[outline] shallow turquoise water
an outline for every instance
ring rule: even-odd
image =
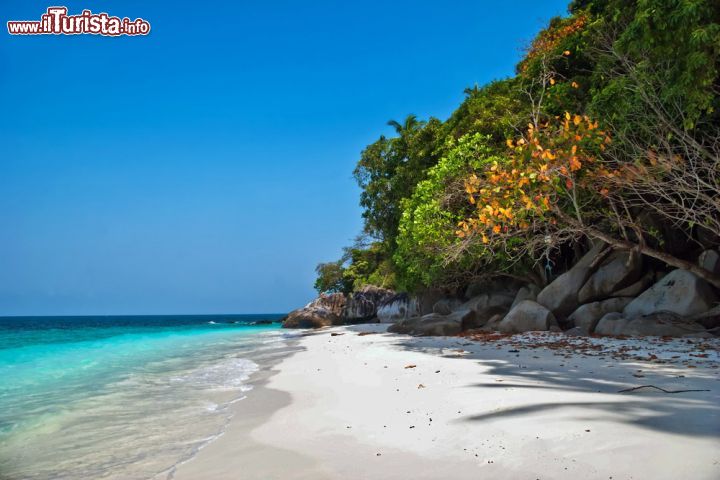
[[[232,413],[229,405],[243,398],[249,388],[245,382],[258,367],[253,359],[281,345],[284,338],[278,324],[256,325],[258,321],[276,320],[279,315],[244,315],[237,316],[99,317],[68,317],[0,318],[0,479],[80,479],[113,478],[134,479],[171,477],[174,466],[192,457],[197,450],[221,434]]]

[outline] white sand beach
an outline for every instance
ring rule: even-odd
[[[586,339],[550,333],[478,340],[455,337],[413,337],[385,334],[386,324],[328,328],[296,337],[301,350],[256,375],[249,397],[236,405],[237,413],[223,436],[202,450],[192,461],[180,466],[172,477],[179,480],[356,479],[658,479],[720,479],[720,341],[716,339]],[[707,390],[671,393],[648,387],[618,394],[619,390],[650,384],[668,391]]]

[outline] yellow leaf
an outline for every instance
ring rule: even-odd
[[[568,120],[570,120],[571,116],[569,112],[565,112],[565,118]]]
[[[570,167],[571,171],[575,171],[579,170],[582,166],[582,163],[578,160],[576,156],[572,156],[570,160]]]
[[[564,56],[568,56],[572,54],[571,53],[569,50],[565,50],[563,53]]]
[[[508,139],[507,138],[506,143],[509,148],[513,148],[514,146],[513,140],[512,139]]]
[[[550,84],[553,85],[555,84],[555,81],[552,77],[550,80]]]
[[[577,83],[573,81],[571,84],[571,85],[573,88],[577,88],[580,86]]]
[[[579,115],[575,115],[573,118],[573,122],[576,126],[579,125],[582,120],[582,119]]]

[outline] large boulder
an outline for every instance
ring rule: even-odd
[[[537,303],[545,307],[555,315],[561,317],[566,317],[576,309],[579,305],[578,292],[584,284],[591,273],[591,269],[588,267],[576,265],[568,271],[559,276],[539,293],[536,299]]]
[[[443,298],[435,303],[432,308],[432,312],[442,315],[449,315],[452,311],[457,310],[459,306],[464,302],[456,298]]]
[[[498,327],[500,331],[510,333],[519,333],[529,331],[545,331],[558,324],[552,312],[540,304],[530,300],[524,300],[514,307],[504,318],[500,323]]]
[[[502,276],[494,278],[478,280],[470,284],[465,291],[465,298],[471,299],[486,293],[491,297],[495,295],[499,298],[504,297],[510,297],[510,304],[518,291],[523,285],[521,282],[513,278]]]
[[[343,324],[343,311],[346,303],[346,299],[344,295],[340,293],[333,294],[322,294],[316,299],[309,303],[304,307],[295,310],[289,313],[283,321],[282,326],[285,328],[318,328],[333,325]]]
[[[637,252],[631,251],[616,251],[611,254],[589,278],[578,292],[578,299],[581,305],[596,300],[607,298],[613,292],[630,285],[637,281],[641,274],[642,262],[642,257]]]
[[[639,280],[628,286],[619,290],[612,292],[612,296],[617,297],[636,297],[654,283],[655,279],[655,272],[652,270],[648,270]]]
[[[476,310],[467,310],[473,314],[464,316],[462,323],[462,330],[479,329],[487,326],[492,318],[498,315],[502,318],[508,311],[508,309],[501,306],[489,306]]]
[[[386,301],[394,297],[395,293],[390,290],[373,286],[366,286],[351,294],[347,300],[343,312],[344,320],[348,323],[355,323],[368,321],[376,318],[378,307]]]
[[[720,327],[720,305],[719,305],[709,310],[708,311],[695,316],[691,317],[691,320],[695,321],[703,326],[708,329],[715,329]]]
[[[649,315],[635,318],[627,318],[618,313],[610,313],[606,315],[599,321],[595,330],[595,334],[606,335],[653,336],[671,336],[675,337],[689,335],[695,335],[706,331],[704,327],[696,322],[690,321],[670,312],[658,312]]]
[[[409,334],[420,336],[451,336],[459,334],[462,329],[462,323],[475,314],[469,310],[460,312],[454,312],[449,315],[442,315],[434,313],[399,321],[389,327],[387,332],[396,333]]]
[[[684,317],[688,317],[708,311],[718,302],[717,296],[709,284],[694,274],[685,270],[678,269],[671,272],[627,305],[623,311],[625,317],[633,318],[664,311],[672,312]]]
[[[579,328],[584,334],[593,333],[598,321],[607,314],[613,312],[621,312],[625,306],[629,304],[634,299],[630,297],[616,297],[602,301],[594,302],[587,304],[581,306],[577,309],[568,317],[568,321],[575,327]]]
[[[720,274],[720,254],[715,250],[706,250],[701,253],[698,259],[698,265],[702,268],[712,273],[716,274]]]
[[[528,285],[521,287],[518,291],[510,307],[511,309],[524,300],[529,300],[536,301],[537,297],[541,290],[537,285],[533,284],[528,284]]]
[[[420,315],[420,306],[417,297],[408,295],[407,293],[401,293],[393,296],[380,303],[377,309],[376,316],[381,323],[393,323]]]

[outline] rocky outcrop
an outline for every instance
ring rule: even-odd
[[[623,311],[625,318],[634,318],[663,311],[671,312],[681,316],[688,317],[700,314],[709,310],[718,302],[717,296],[709,284],[691,272],[679,269],[671,272],[627,305]]]
[[[636,297],[650,286],[652,285],[655,280],[655,272],[652,270],[648,270],[641,278],[634,283],[622,289],[612,292],[612,296],[617,297]]]
[[[395,295],[393,291],[386,289],[373,286],[365,286],[358,291],[354,292],[348,297],[343,313],[343,317],[346,323],[356,323],[369,321],[376,318],[379,306],[383,304]]]
[[[448,315],[458,308],[462,303],[460,299],[454,298],[443,298],[435,303],[432,308],[432,312],[442,315]]]
[[[449,315],[442,315],[434,313],[428,314],[421,317],[416,317],[400,321],[392,325],[388,328],[388,332],[408,334],[420,336],[450,336],[459,334],[462,329],[462,325],[463,321],[467,321],[469,317],[473,316],[475,312],[467,311],[454,312]]]
[[[537,297],[537,303],[544,306],[555,315],[565,317],[572,313],[579,305],[578,292],[591,273],[590,267],[576,266],[567,272],[561,275],[557,278],[540,292]]]
[[[408,295],[407,293],[400,293],[389,298],[379,305],[376,313],[379,322],[384,323],[393,323],[415,317],[420,315],[420,306],[417,297]]]
[[[463,331],[467,330],[484,328],[488,326],[490,322],[494,317],[499,316],[501,320],[508,311],[506,308],[499,306],[490,306],[468,311],[473,313],[473,315],[467,315],[462,322],[462,327]]]
[[[630,297],[616,297],[605,300],[590,303],[581,306],[571,314],[568,318],[571,327],[576,327],[580,329],[579,332],[586,334],[593,333],[599,320],[609,313],[616,312],[622,312],[623,308],[634,299]]]
[[[702,325],[708,329],[715,329],[720,327],[720,305],[719,305],[711,309],[706,312],[691,317],[691,321],[692,320]]]
[[[521,302],[525,300],[529,300],[536,301],[537,297],[541,290],[537,285],[533,284],[528,284],[528,285],[521,287],[518,291],[510,307],[511,309]]]
[[[716,274],[720,274],[720,254],[715,250],[706,250],[701,253],[698,259],[698,265],[704,269],[712,273]]]
[[[284,328],[318,328],[333,325],[343,324],[343,311],[346,303],[346,299],[344,295],[340,293],[333,294],[322,294],[304,307],[295,310],[289,313],[283,320],[282,324]]]
[[[504,318],[500,323],[498,328],[502,332],[513,333],[517,333],[529,331],[545,331],[558,324],[552,312],[540,304],[536,302],[528,300],[524,300],[514,307]]]
[[[580,304],[583,304],[600,299],[606,298],[616,291],[632,284],[641,276],[642,270],[642,257],[634,251],[615,251],[607,259],[587,280],[578,293],[578,300]]]
[[[610,313],[606,315],[598,322],[595,333],[602,335],[656,336],[676,336],[695,335],[706,331],[704,327],[696,322],[690,321],[678,315],[668,312],[658,312],[649,315],[635,318],[625,318],[621,313]]]

